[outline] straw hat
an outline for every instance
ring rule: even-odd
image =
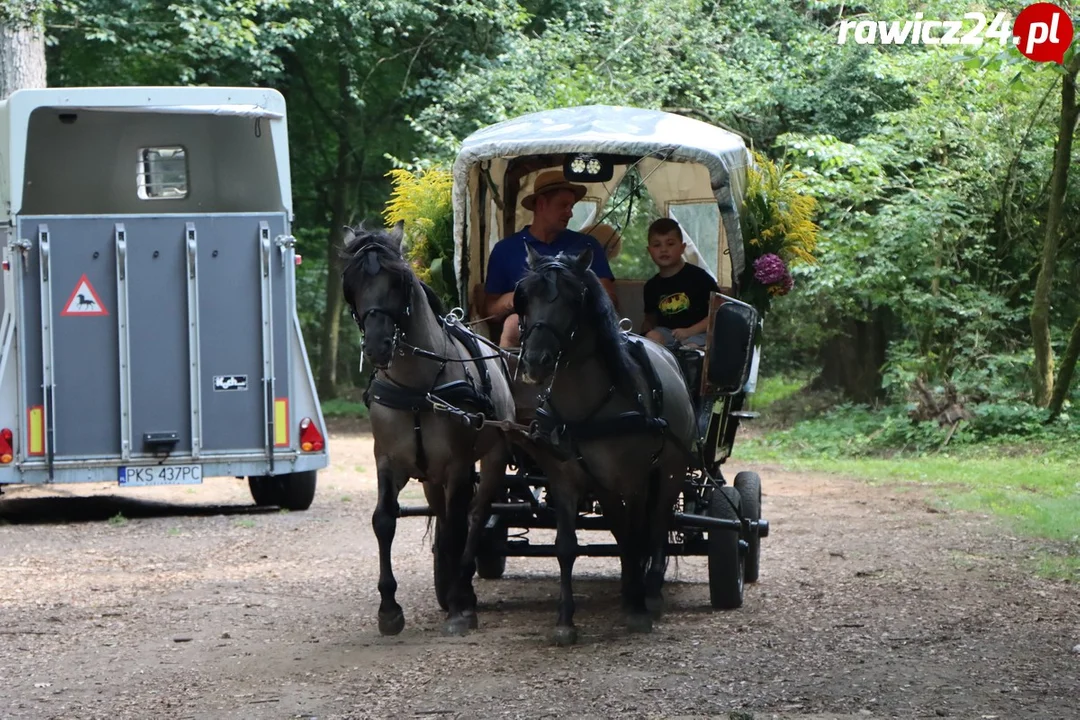
[[[598,241],[605,251],[606,256],[610,261],[617,256],[621,250],[621,236],[617,230],[612,226],[606,223],[601,223],[589,230],[588,234]]]
[[[532,193],[524,198],[521,203],[524,208],[531,211],[534,207],[536,196],[559,190],[570,190],[574,192],[576,202],[586,195],[587,190],[585,186],[571,183],[567,181],[561,168],[543,172],[539,174],[534,184],[534,189]]]

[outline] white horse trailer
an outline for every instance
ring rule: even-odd
[[[306,509],[314,496],[316,471],[328,464],[325,427],[296,312],[295,265],[287,127],[284,97],[269,89],[197,87],[21,89],[0,103],[0,227],[4,233],[0,333],[0,484],[113,482],[121,486],[196,484],[211,476],[247,477],[256,503]]]

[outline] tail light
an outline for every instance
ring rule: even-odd
[[[323,449],[325,445],[324,439],[317,427],[310,418],[303,418],[300,424],[300,446],[302,451],[307,452],[319,451]]]
[[[13,459],[13,445],[12,447],[13,434],[10,429],[5,428],[0,431],[0,464],[5,464],[10,463]]]

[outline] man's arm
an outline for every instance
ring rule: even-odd
[[[501,318],[505,317],[513,312],[513,302],[514,292],[506,293],[485,293],[485,315],[490,317]]]

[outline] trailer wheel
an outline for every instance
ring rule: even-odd
[[[253,476],[248,478],[249,489],[257,506],[276,506],[293,511],[307,510],[313,502],[317,481],[317,471],[306,471],[274,476]]]
[[[739,491],[741,502],[742,517],[753,522],[761,519],[761,480],[756,472],[745,471],[737,474],[734,479],[733,484],[734,488]],[[744,578],[746,583],[754,583],[759,579],[760,556],[760,536],[755,532],[751,532],[747,538],[748,549],[745,560]]]
[[[708,558],[710,599],[712,607],[718,609],[736,609],[743,605],[744,578],[744,568],[743,555],[740,549],[740,541],[742,533],[721,529],[714,529],[708,531]],[[734,520],[739,520],[740,497],[738,492],[730,486],[723,486],[712,491],[708,509],[710,517]]]
[[[494,517],[493,527],[486,527],[482,533],[476,558],[476,571],[481,578],[490,580],[499,579],[503,576],[506,566],[506,547],[508,539],[508,527],[500,518]]]

